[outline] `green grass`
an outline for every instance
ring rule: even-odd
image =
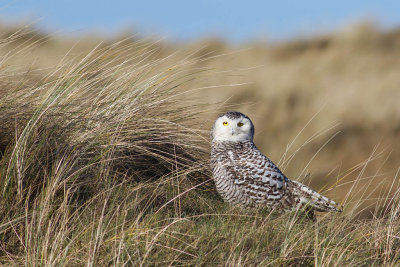
[[[188,91],[193,80],[199,78],[203,69],[196,65],[199,61],[190,57],[172,63],[168,58],[153,57],[157,50],[151,45],[139,42],[133,43],[122,42],[103,46],[73,60],[65,60],[49,75],[33,84],[24,82],[24,74],[11,76],[4,69],[0,98],[0,138],[1,142],[0,177],[0,263],[4,265],[51,266],[156,266],[184,266],[188,265],[213,266],[394,266],[400,264],[399,208],[397,182],[392,185],[393,197],[385,199],[389,192],[381,192],[377,201],[383,209],[373,209],[371,219],[360,219],[369,197],[364,188],[380,174],[367,178],[363,172],[379,153],[372,153],[371,158],[349,170],[340,173],[340,177],[352,176],[355,184],[366,184],[348,191],[344,213],[321,216],[314,223],[296,212],[284,214],[271,213],[267,210],[244,210],[224,204],[214,189],[208,165],[209,155],[208,129],[203,129],[199,113],[204,107],[192,105],[184,100],[183,93]]]

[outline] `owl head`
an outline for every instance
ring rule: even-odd
[[[245,115],[239,112],[226,112],[218,117],[214,123],[211,133],[212,142],[213,141],[221,142],[226,141],[234,142],[247,141],[253,141],[254,131],[254,126],[250,119]]]

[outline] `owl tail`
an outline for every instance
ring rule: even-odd
[[[316,192],[307,186],[301,183],[296,181],[292,181],[294,185],[294,188],[298,189],[296,190],[295,190],[300,200],[301,206],[308,206],[312,208],[317,211],[328,212],[330,211],[341,212],[343,208],[341,205]]]

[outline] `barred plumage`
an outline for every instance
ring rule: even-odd
[[[309,211],[340,211],[340,205],[333,201],[321,195],[302,183],[288,179],[271,160],[261,153],[253,143],[254,127],[250,119],[245,115],[239,112],[227,112],[219,117],[215,122],[212,131],[211,168],[212,166],[213,176],[218,192],[226,202],[247,207],[252,206],[267,206],[279,210],[285,210],[285,211],[305,208]]]

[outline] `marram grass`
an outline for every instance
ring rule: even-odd
[[[305,266],[397,266],[400,262],[399,210],[398,191],[389,200],[380,200],[386,208],[385,212],[376,210],[372,219],[358,219],[361,204],[369,198],[361,191],[348,192],[344,213],[321,215],[315,223],[297,213],[280,214],[263,210],[242,210],[223,203],[214,189],[208,168],[209,148],[207,130],[200,129],[197,114],[200,108],[187,105],[180,95],[187,89],[187,84],[198,76],[201,69],[187,67],[196,62],[189,59],[173,62],[168,58],[154,57],[155,51],[151,44],[121,42],[97,48],[76,60],[61,62],[52,74],[34,84],[7,83],[12,85],[0,89],[0,139],[1,143],[0,178],[0,261],[2,265],[51,266]],[[374,156],[370,159],[342,175],[354,175],[356,184],[364,182],[363,170]],[[364,197],[355,200],[355,195]],[[18,75],[13,79],[24,79]]]

